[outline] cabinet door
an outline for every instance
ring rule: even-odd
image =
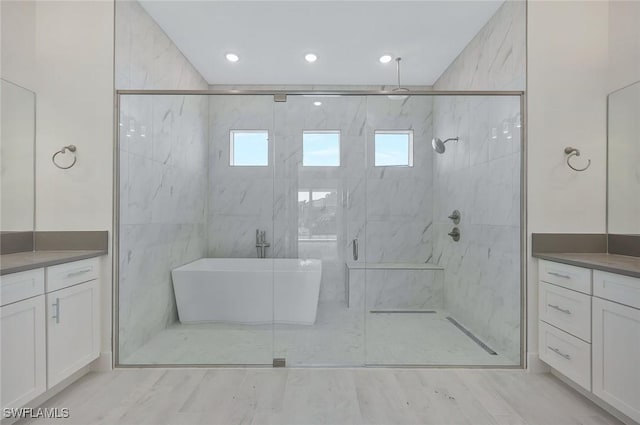
[[[46,388],[45,319],[45,295],[39,296],[4,306],[0,308],[1,362],[1,404],[3,408],[18,408],[44,392]]]
[[[593,297],[593,333],[592,337],[593,361],[593,393],[623,413],[635,420],[640,422],[640,310]]]
[[[98,279],[63,289],[47,294],[47,334],[48,388],[51,388],[98,357],[99,353],[99,286]]]

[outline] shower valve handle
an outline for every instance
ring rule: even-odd
[[[453,224],[460,224],[461,214],[459,210],[455,210],[447,217],[450,219],[455,223]]]

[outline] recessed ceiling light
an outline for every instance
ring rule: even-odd
[[[312,103],[316,106],[321,106],[322,104],[322,102],[318,101],[316,101]]]
[[[312,63],[316,61],[317,60],[317,56],[316,55],[312,53],[309,53],[305,55],[305,59],[307,62]]]
[[[231,62],[236,62],[239,60],[239,56],[236,54],[232,53],[228,53],[227,55],[226,53],[226,59]]]
[[[379,58],[379,61],[384,64],[391,62],[393,58],[392,57],[391,55],[384,55]]]

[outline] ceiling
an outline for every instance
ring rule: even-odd
[[[432,85],[501,5],[503,1],[325,1],[241,1],[167,1],[147,0],[140,3],[210,84],[329,85],[392,85],[396,83],[395,63],[381,64],[378,59],[383,53],[402,57],[402,85]],[[304,54],[314,52],[319,59],[313,64],[304,61]],[[237,63],[230,63],[224,57],[230,51],[241,57]]]

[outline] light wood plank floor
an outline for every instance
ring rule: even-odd
[[[91,373],[48,401],[42,407],[70,408],[70,419],[60,419],[21,421],[20,424],[155,424],[448,424],[511,424],[588,425],[621,424],[617,420],[552,376],[531,374],[521,371],[429,369],[127,369],[106,373]]]

